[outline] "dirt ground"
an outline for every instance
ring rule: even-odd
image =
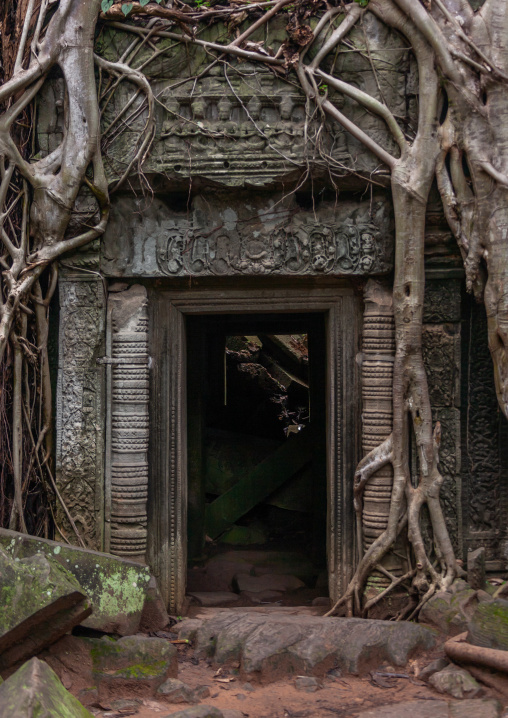
[[[204,685],[210,689],[210,696],[202,699],[201,703],[214,706],[222,710],[233,709],[242,713],[247,718],[324,718],[356,716],[359,712],[379,706],[413,700],[454,700],[438,693],[414,677],[418,670],[442,653],[438,649],[414,659],[405,669],[382,666],[373,676],[359,677],[329,674],[320,680],[321,687],[314,692],[305,692],[295,687],[295,676],[265,685],[246,683],[237,675],[234,668],[225,668],[219,673],[203,660],[199,661],[194,657],[192,648],[179,645],[179,679],[193,688]],[[160,718],[171,715],[188,707],[188,704],[170,704],[148,699],[138,705],[112,710],[94,711],[98,716],[112,718],[131,715],[137,718]],[[486,687],[481,697],[496,698],[503,703],[508,718],[508,699]]]

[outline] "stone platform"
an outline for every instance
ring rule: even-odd
[[[216,665],[235,663],[239,664],[240,672],[251,680],[274,681],[288,675],[321,675],[335,667],[346,673],[361,675],[385,662],[394,666],[405,666],[411,656],[418,651],[431,649],[435,644],[435,633],[419,624],[350,618],[326,618],[309,615],[289,615],[279,612],[262,612],[225,609],[204,617],[186,620],[178,625],[179,637],[193,640],[197,654],[209,658]]]

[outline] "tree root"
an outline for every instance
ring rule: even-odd
[[[445,642],[444,646],[444,650],[447,656],[454,661],[459,663],[476,664],[497,670],[508,675],[508,652],[503,650],[494,649],[473,645],[466,642],[467,636],[467,631]]]

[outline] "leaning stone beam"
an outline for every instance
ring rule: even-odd
[[[6,552],[0,549],[0,604],[2,608],[0,612],[0,670],[4,670],[36,654],[59,639],[88,616],[92,610],[88,597],[73,575],[52,558],[40,553],[21,559],[15,559]]]
[[[0,529],[0,548],[12,558],[21,560],[31,557],[46,557],[59,564],[73,576],[89,598],[93,608],[93,613],[87,617],[83,616],[76,623],[109,633],[124,635],[131,635],[138,631],[150,581],[149,569],[133,561],[15,532],[5,529]]]

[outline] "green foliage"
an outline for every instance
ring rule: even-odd
[[[133,3],[123,3],[121,7],[122,11],[126,17],[129,14],[133,7]]]
[[[365,8],[368,6],[369,2],[369,0],[354,0],[361,6],[359,7]]]
[[[102,0],[101,4],[101,8],[103,12],[107,12],[111,7],[113,4],[113,0]]]

